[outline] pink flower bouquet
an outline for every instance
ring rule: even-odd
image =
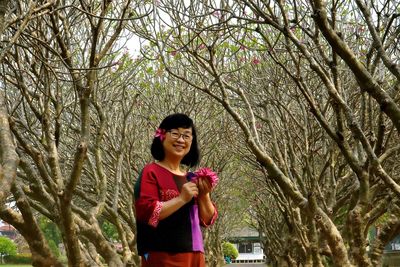
[[[201,168],[194,172],[194,175],[191,181],[196,182],[199,178],[203,177],[207,179],[210,183],[212,188],[214,188],[217,184],[219,179],[216,173],[211,170],[212,169],[206,168]]]

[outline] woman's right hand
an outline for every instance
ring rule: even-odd
[[[186,203],[190,201],[193,197],[197,197],[199,193],[198,188],[196,184],[192,182],[186,182],[182,187],[181,192],[179,197]]]
[[[159,220],[162,220],[168,217],[179,209],[184,205],[192,200],[193,197],[197,197],[199,193],[198,189],[196,184],[192,182],[188,182],[184,184],[183,185],[179,196],[169,200],[165,202],[163,202],[162,208],[159,216]]]

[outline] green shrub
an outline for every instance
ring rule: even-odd
[[[224,257],[225,256],[227,256],[231,258],[231,259],[235,259],[237,258],[239,254],[237,249],[232,243],[228,242],[223,242],[222,246],[223,250]]]
[[[4,257],[5,262],[9,264],[31,264],[32,262],[32,258],[31,254],[18,254],[16,255],[9,255]]]
[[[10,239],[8,237],[0,236],[0,263],[3,263],[3,259],[7,256],[17,255],[17,247],[15,243]]]
[[[55,240],[49,240],[48,243],[50,249],[54,255],[58,258],[60,256],[60,252],[55,242],[53,241]]]
[[[9,238],[4,236],[0,236],[0,254],[1,256],[12,255],[16,255],[17,253],[17,247],[15,243],[10,239]]]

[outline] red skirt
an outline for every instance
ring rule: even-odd
[[[142,263],[141,267],[205,267],[205,258],[203,252],[194,252],[178,253],[156,252],[149,252],[147,257],[141,256]]]

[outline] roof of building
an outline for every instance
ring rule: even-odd
[[[261,239],[259,234],[257,230],[253,228],[247,227],[241,227],[243,228],[239,228],[232,230],[228,236],[226,236],[226,239],[231,242],[248,241],[258,241]]]
[[[257,230],[253,228],[247,227],[242,227],[244,228],[234,229],[229,236],[230,237],[259,237],[259,234]]]
[[[7,231],[7,232],[12,231],[16,231],[16,230],[12,225],[6,224],[1,226],[0,227],[0,231],[4,232]]]

